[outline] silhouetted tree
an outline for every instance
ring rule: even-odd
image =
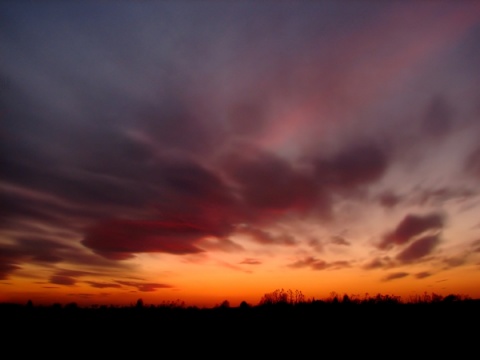
[[[240,309],[249,309],[251,307],[246,301],[242,301],[239,306]]]
[[[223,308],[223,309],[230,308],[230,304],[228,300],[224,300],[218,307]]]
[[[305,297],[302,292],[298,290],[293,291],[290,289],[286,290],[282,289],[277,289],[273,292],[264,294],[260,300],[259,305],[287,304],[294,305],[299,304],[305,302]]]
[[[78,309],[78,306],[76,302],[72,302],[67,304],[66,303],[65,308],[66,310],[70,310],[73,311]]]

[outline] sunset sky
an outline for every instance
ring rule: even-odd
[[[3,1],[0,8],[0,302],[68,303],[129,305],[141,298],[147,305],[180,300],[189,305],[212,307],[226,300],[236,307],[242,300],[256,305],[264,294],[279,289],[300,290],[308,298],[328,298],[332,293],[354,295],[392,294],[406,299],[426,293],[463,295],[480,299],[480,1],[409,1]]]

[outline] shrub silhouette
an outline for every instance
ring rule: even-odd
[[[277,289],[273,292],[264,294],[260,300],[259,303],[260,306],[273,305],[295,305],[300,304],[306,302],[305,297],[301,291],[299,290],[292,291],[291,289],[286,290],[282,289]]]

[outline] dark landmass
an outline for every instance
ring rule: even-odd
[[[365,341],[393,345],[397,347],[418,345],[425,346],[428,342],[433,347],[459,345],[463,343],[463,349],[478,342],[480,318],[480,299],[470,299],[452,295],[414,302],[404,303],[395,297],[378,295],[372,298],[360,300],[345,296],[340,299],[336,297],[330,300],[287,301],[281,298],[264,297],[258,305],[253,306],[243,302],[237,307],[231,307],[227,301],[213,308],[188,307],[181,303],[166,303],[159,305],[144,305],[140,298],[135,305],[125,307],[107,306],[80,307],[74,303],[64,305],[36,306],[32,303],[22,304],[2,303],[0,307],[2,329],[11,337],[19,339],[31,339],[46,338],[56,342],[80,341],[105,346],[106,339],[115,339],[116,346],[123,341],[130,345],[155,341],[167,346],[182,340],[187,347],[194,343],[208,342],[247,347],[255,343],[259,346],[274,342],[278,346],[298,346],[302,344],[310,346],[316,343],[331,346],[332,342]]]

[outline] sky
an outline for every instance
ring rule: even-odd
[[[323,299],[335,294],[361,297],[392,294],[406,300],[426,294],[480,296],[480,1],[136,1],[2,1],[0,5],[0,302],[64,303],[129,305],[141,298],[146,305],[181,301],[191,306],[212,307],[224,302],[257,304],[263,295],[279,289],[300,290],[306,298]]]

